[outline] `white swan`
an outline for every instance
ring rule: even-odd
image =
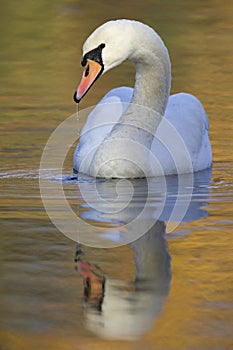
[[[167,49],[158,34],[150,27],[140,22],[128,20],[118,20],[105,23],[94,31],[84,43],[82,63],[84,71],[81,81],[74,95],[74,100],[78,103],[99,76],[126,60],[134,61],[136,69],[136,79],[134,89],[127,87],[122,87],[111,90],[100,102],[88,117],[80,136],[79,142],[74,155],[74,170],[88,175],[109,178],[132,178],[137,177],[165,175],[198,171],[210,167],[212,162],[212,155],[208,132],[209,125],[207,116],[201,103],[196,97],[186,93],[175,94],[170,96],[171,71],[169,55]]]

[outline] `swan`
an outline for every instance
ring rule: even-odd
[[[158,34],[148,25],[132,20],[122,19],[107,22],[100,26],[88,37],[83,46],[83,54],[81,63],[84,69],[81,80],[74,94],[74,101],[78,104],[97,79],[103,74],[127,60],[131,61],[135,64],[136,72],[134,88],[126,87],[115,88],[106,94],[89,115],[81,132],[78,144],[74,153],[73,167],[75,172],[83,173],[93,177],[114,178],[136,178],[194,172],[209,168],[212,163],[212,155],[209,137],[209,125],[208,118],[200,101],[193,95],[181,92],[170,96],[171,74],[171,64],[167,48]]]

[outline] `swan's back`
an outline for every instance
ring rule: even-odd
[[[181,173],[188,172],[181,151],[186,147],[191,159],[193,171],[198,171],[210,167],[212,162],[212,155],[209,137],[209,125],[208,118],[201,103],[197,98],[190,94],[184,93],[179,93],[170,96],[165,113],[165,117],[159,125],[152,147],[152,151],[156,156],[163,166],[164,170],[166,174],[172,174],[177,173],[177,167],[179,167]],[[174,129],[175,130],[170,130],[169,126],[166,122],[167,120]],[[171,157],[168,150],[171,150],[175,156]],[[182,143],[178,142],[180,137]],[[163,140],[162,144],[159,140]]]
[[[177,173],[177,166],[180,173],[190,172],[189,165],[185,163],[181,152],[187,147],[194,172],[210,167],[212,160],[212,156],[208,133],[209,125],[207,116],[203,107],[199,100],[192,95],[185,93],[170,95],[164,117],[161,122],[157,130],[151,149],[153,154],[162,166],[163,170],[166,175]],[[104,97],[89,115],[82,131],[79,144],[75,152],[74,159],[74,168],[78,171],[82,162],[82,167],[81,172],[87,173],[92,161],[95,152],[97,148],[106,138],[110,134],[113,127],[118,121],[127,108],[133,94],[133,89],[128,87],[121,87],[112,90],[108,93]],[[174,142],[174,134],[176,139],[181,139],[181,142]],[[158,174],[150,174],[155,176]]]

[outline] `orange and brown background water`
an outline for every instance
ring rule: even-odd
[[[232,84],[233,25],[232,18],[233,8],[229,1],[213,0],[209,1],[179,0],[112,1],[72,0],[40,1],[28,0],[18,1],[8,0],[1,3],[0,72],[1,79],[0,90],[0,186],[1,276],[1,348],[7,350],[48,349],[52,350],[143,349],[180,350],[233,349],[233,293],[232,278],[233,254],[232,243],[233,221],[233,153]],[[77,244],[61,234],[50,221],[42,204],[38,183],[38,172],[42,151],[49,136],[60,123],[76,111],[72,96],[82,73],[81,58],[83,42],[93,29],[108,20],[119,18],[137,19],[153,27],[161,36],[169,49],[172,65],[172,93],[183,91],[194,93],[204,104],[210,123],[210,136],[213,152],[212,179],[208,186],[208,193],[200,206],[207,214],[196,220],[181,223],[173,234],[167,234],[165,238],[166,249],[171,259],[169,290],[157,315],[149,328],[139,336],[128,340],[119,338],[110,340],[88,327],[83,298],[83,279],[76,269],[74,259]],[[99,267],[107,280],[121,281],[131,286],[135,279],[134,251],[128,246],[110,249],[82,248],[85,252],[85,260]],[[79,107],[83,109],[96,104],[107,91],[118,86],[132,86],[134,82],[134,67],[127,62],[100,78]],[[66,184],[66,190],[71,199],[75,184]],[[66,174],[72,173],[72,157],[66,163]]]

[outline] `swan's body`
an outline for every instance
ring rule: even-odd
[[[149,27],[139,22],[123,20],[109,22],[96,29],[83,46],[84,55],[82,64],[86,66],[86,71],[75,95],[75,101],[79,101],[99,75],[127,60],[134,61],[136,68],[136,80],[134,89],[125,87],[118,88],[111,91],[103,98],[89,116],[83,129],[80,138],[74,157],[74,170],[93,176],[106,177],[136,177],[164,175],[203,170],[211,166],[212,156],[208,133],[208,119],[202,105],[199,100],[190,94],[182,93],[176,94],[169,97],[171,77],[169,56],[167,50],[160,37]],[[91,69],[93,61],[98,71],[93,73]]]

